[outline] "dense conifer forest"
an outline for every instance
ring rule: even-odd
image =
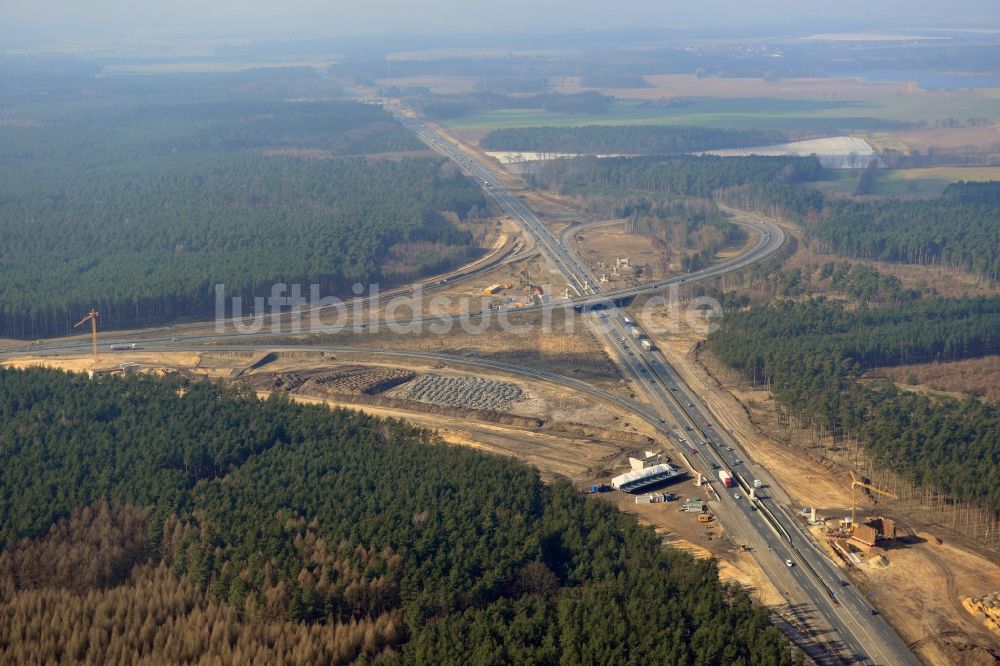
[[[836,253],[845,257],[927,265],[942,265],[956,267],[995,282],[1000,279],[1000,182],[969,183],[959,182],[948,186],[941,197],[928,200],[826,201],[822,214],[806,225],[811,238],[819,251]]]
[[[489,664],[623,663],[791,664],[790,650],[764,610],[752,606],[745,592],[719,582],[715,563],[662,547],[659,538],[601,501],[587,501],[567,483],[543,485],[536,471],[515,461],[438,443],[433,435],[398,422],[272,398],[263,401],[238,389],[168,377],[87,377],[48,370],[0,370],[0,487],[9,489],[0,502],[0,660],[67,659],[97,664],[137,659],[176,661],[211,658],[274,662]]]
[[[893,306],[848,310],[841,304],[784,301],[772,306],[728,313],[709,340],[710,348],[728,365],[742,371],[749,380],[769,387],[778,401],[804,423],[841,437],[854,437],[877,462],[915,482],[931,484],[959,498],[989,509],[1000,510],[1000,469],[996,436],[1000,429],[1000,406],[969,399],[962,401],[915,394],[884,383],[861,381],[862,373],[873,368],[925,362],[958,360],[1000,353],[1000,298],[974,298],[966,299],[929,299]]]
[[[576,127],[536,127],[495,129],[480,140],[479,145],[486,150],[505,151],[530,151],[556,153],[616,154],[650,155],[659,154],[671,154],[776,143],[787,140],[784,135],[774,130],[744,129],[728,129],[688,126],[626,125],[587,125]]]
[[[847,258],[954,267],[994,282],[1000,280],[1000,182],[952,182],[939,198],[921,199],[831,197],[805,185],[821,180],[826,174],[816,158],[756,157],[731,158],[683,156],[646,156],[626,158],[580,158],[545,162],[531,179],[535,185],[569,194],[588,195],[604,192],[640,192],[720,199],[743,207],[758,204],[770,205],[805,228],[805,241],[819,252],[836,254]],[[521,130],[509,130],[514,137],[509,145],[518,145]]]
[[[677,156],[669,157],[648,156],[624,158],[580,158],[545,162],[532,182],[541,187],[560,190],[569,195],[604,189],[639,191],[705,198],[712,198],[719,190],[753,185],[770,188],[773,184],[790,185],[818,180],[824,172],[817,158],[759,157],[726,158],[710,156]]]
[[[163,102],[84,109],[70,116],[44,116],[37,124],[0,126],[0,288],[0,337],[39,337],[66,333],[87,309],[98,307],[104,327],[119,327],[212,313],[215,284],[224,283],[230,296],[260,295],[273,282],[322,283],[325,293],[347,293],[353,281],[371,282],[382,278],[381,267],[392,245],[422,243],[429,251],[424,269],[437,270],[472,257],[473,234],[456,223],[485,205],[478,188],[438,158],[371,159],[371,154],[419,150],[423,145],[379,108],[351,102],[312,103],[211,101],[170,104]]]

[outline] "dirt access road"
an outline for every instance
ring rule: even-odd
[[[921,659],[930,664],[950,665],[994,664],[1000,662],[1000,637],[995,636],[961,607],[961,598],[1000,590],[1000,564],[934,530],[916,529],[912,538],[887,550],[877,549],[862,566],[852,568],[845,576],[868,594]],[[757,465],[767,468],[787,493],[790,507],[814,506],[829,509],[832,515],[848,513],[851,502],[849,469],[821,465],[803,448],[786,444],[766,428],[775,427],[774,404],[767,391],[727,387],[711,371],[696,352],[704,336],[683,326],[681,331],[656,339],[669,361],[711,409],[719,425],[734,432],[751,457],[749,469]]]

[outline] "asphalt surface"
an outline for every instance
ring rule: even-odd
[[[669,436],[680,430],[686,442],[679,444],[681,455],[695,474],[701,472],[710,480],[718,498],[710,506],[732,536],[744,543],[793,608],[812,622],[819,618],[837,633],[809,651],[818,663],[919,664],[895,631],[852,586],[842,586],[840,569],[821,552],[796,518],[776,498],[787,497],[762,466],[753,465],[734,437],[713,427],[710,412],[659,352],[643,350],[639,341],[626,332],[624,313],[614,307],[621,299],[739,270],[779,250],[786,238],[783,231],[766,220],[744,212],[729,210],[747,220],[735,222],[759,230],[755,244],[741,255],[698,272],[625,289],[603,292],[593,273],[539,219],[524,202],[495,179],[490,170],[443,137],[410,118],[399,119],[419,135],[428,145],[457,162],[467,174],[477,179],[502,210],[519,221],[536,246],[570,286],[576,297],[522,310],[579,307],[587,323],[618,359],[625,372],[650,400],[648,405],[592,387],[584,382],[554,373],[488,360],[429,353],[380,352],[329,346],[291,346],[287,348],[429,359],[493,369],[569,386],[622,406],[651,423]],[[204,350],[207,343],[215,350],[255,351],[262,348],[281,349],[266,343],[267,333],[225,333],[178,337],[174,326],[142,336],[142,351]],[[7,349],[0,357],[10,357],[29,352],[41,356],[73,353],[89,347],[89,340],[69,340],[40,347],[27,346]],[[738,486],[726,490],[718,479],[716,466],[732,471]],[[754,501],[748,499],[754,478],[762,480],[763,487]],[[266,339],[256,344],[238,344],[239,339],[249,337]],[[485,266],[468,276],[480,274]]]
[[[616,355],[626,373],[642,387],[664,426],[669,418],[681,427],[690,446],[685,456],[694,473],[702,472],[712,483],[718,498],[713,508],[731,534],[741,536],[760,565],[792,604],[807,604],[807,611],[816,614],[839,635],[827,641],[828,653],[810,655],[819,662],[838,663],[919,664],[899,635],[851,585],[843,585],[840,570],[815,544],[798,519],[772,498],[780,488],[762,467],[752,476],[747,468],[748,457],[733,436],[713,426],[710,412],[659,352],[643,350],[640,341],[626,331],[626,315],[606,302],[622,295],[636,294],[740,269],[777,250],[785,241],[782,230],[761,217],[745,214],[759,230],[758,240],[749,252],[695,274],[603,294],[596,276],[545,226],[521,199],[504,187],[485,166],[447,139],[412,119],[403,119],[425,142],[461,165],[465,172],[478,179],[502,209],[518,220],[556,269],[585,304],[600,303],[608,308],[585,313],[591,326]],[[716,467],[732,471],[736,487],[726,489],[717,478]],[[759,479],[766,488],[754,489],[753,478]],[[750,501],[751,489],[761,495]]]

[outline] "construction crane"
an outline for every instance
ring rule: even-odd
[[[95,309],[92,309],[86,317],[73,326],[76,328],[89,321],[91,322],[92,338],[93,367],[96,368],[98,361],[97,323],[97,319],[100,313]]]
[[[856,488],[861,487],[873,492],[895,499],[899,499],[896,494],[873,485],[859,480],[853,470],[850,472],[852,480],[851,484],[852,490],[852,506],[851,521],[852,529],[856,522]]]

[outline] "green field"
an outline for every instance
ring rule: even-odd
[[[767,98],[724,98],[699,100],[683,106],[671,107],[656,107],[633,101],[615,101],[606,114],[573,114],[551,113],[541,109],[499,109],[446,120],[446,124],[455,129],[479,130],[510,127],[551,126],[578,126],[594,124],[644,124],[689,125],[735,128],[771,128],[795,131],[824,132],[834,130],[867,131],[892,128],[895,123],[923,121],[933,126],[935,121],[952,118],[962,123],[971,117],[1000,119],[1000,98],[967,96],[921,94],[913,96],[888,96],[877,101],[820,100]]]
[[[932,168],[896,169],[879,171],[876,177],[873,194],[881,196],[920,197],[930,197],[939,196],[948,184],[958,181],[1000,181],[1000,167],[934,167]],[[853,194],[861,172],[855,171],[836,171],[830,173],[826,179],[808,185],[829,194]]]

